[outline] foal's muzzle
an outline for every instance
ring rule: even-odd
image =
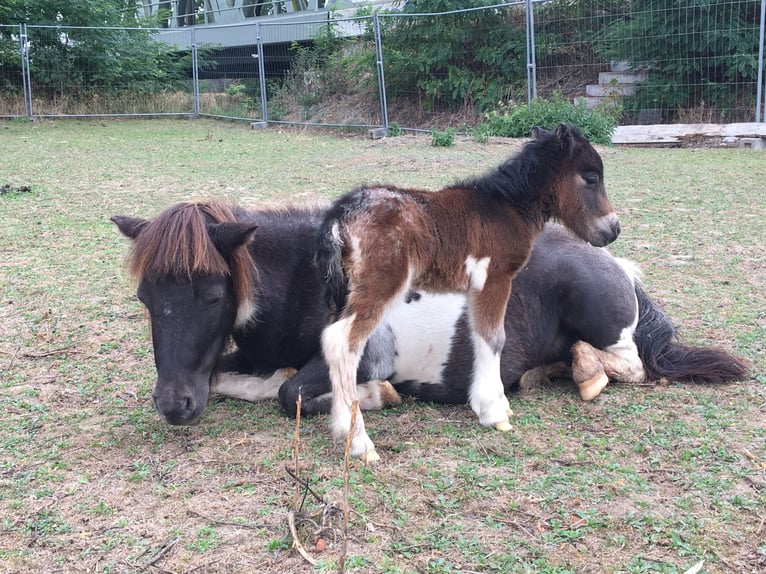
[[[619,236],[621,229],[619,219],[616,214],[610,213],[599,220],[595,228],[591,234],[590,243],[597,247],[603,247],[613,242]]]

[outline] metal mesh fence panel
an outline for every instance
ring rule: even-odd
[[[556,0],[535,6],[535,31],[537,55],[538,96],[549,97],[557,90],[568,98],[583,98],[589,106],[622,104],[624,123],[703,122],[754,121],[758,75],[760,2],[756,0],[715,0],[708,2],[693,0],[636,0],[630,3],[595,0],[568,1]]]
[[[254,25],[197,27],[195,34],[199,83],[199,113],[218,117],[257,120],[262,119],[262,98],[259,71],[258,27]]]
[[[370,127],[383,125],[378,88],[372,18],[331,18],[288,24],[269,23],[261,25],[264,45],[266,78],[268,97],[268,121],[338,126]]]
[[[21,51],[21,30],[19,26],[0,25],[0,117],[15,117],[25,115]]]
[[[677,122],[734,122],[755,120],[762,62],[761,0],[636,0],[628,3],[611,0],[528,0],[438,14],[414,14],[406,4],[399,11],[365,18],[301,10],[284,3],[252,3],[237,9],[197,12],[191,24],[173,12],[165,28],[91,28],[56,26],[0,26],[0,115],[106,115],[201,114],[219,117],[302,124],[368,127],[386,126],[421,129],[467,128],[481,122],[487,111],[512,109],[534,96],[622,109],[622,124]],[[20,30],[28,32],[28,59],[21,56]]]
[[[390,124],[405,127],[417,126],[438,129],[475,125],[483,113],[502,100],[526,101],[526,64],[525,13],[523,2],[481,9],[463,10],[442,14],[390,14],[381,16],[381,37],[386,88],[386,97]]]
[[[142,115],[180,114],[193,112],[192,60],[189,52],[180,52],[153,39],[154,30],[131,28],[103,28],[28,26],[32,113],[39,116]]]

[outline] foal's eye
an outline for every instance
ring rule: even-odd
[[[594,174],[590,174],[583,177],[588,185],[597,185],[599,181],[599,179],[598,175]]]

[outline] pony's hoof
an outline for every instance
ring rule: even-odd
[[[496,423],[494,423],[494,428],[499,431],[502,432],[508,432],[512,429],[512,425],[507,420],[505,421],[500,421]]]
[[[384,407],[391,406],[399,406],[402,402],[401,397],[390,382],[386,380],[382,380],[380,386],[380,394],[382,403]]]
[[[374,449],[366,451],[363,457],[364,462],[368,464],[373,463],[380,461],[380,457]]]
[[[608,377],[603,373],[577,384],[581,398],[585,401],[590,401],[597,397],[608,384]]]

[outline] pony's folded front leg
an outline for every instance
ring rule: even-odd
[[[343,443],[351,429],[352,405],[359,400],[356,385],[356,373],[365,343],[355,344],[349,341],[356,314],[351,314],[326,327],[322,335],[323,353],[328,366],[332,389],[331,431],[335,440]],[[356,413],[356,424],[353,432],[350,451],[351,455],[361,457],[368,462],[380,460],[375,447],[366,432],[361,410]]]
[[[507,302],[510,295],[511,279],[507,276],[490,276],[482,284],[473,280],[469,294],[469,308],[474,354],[473,377],[469,392],[469,402],[472,409],[477,415],[481,424],[488,426],[492,425],[497,429],[504,432],[511,429],[509,418],[512,413],[503,385],[500,368],[500,357],[505,341],[505,333],[503,323]]]

